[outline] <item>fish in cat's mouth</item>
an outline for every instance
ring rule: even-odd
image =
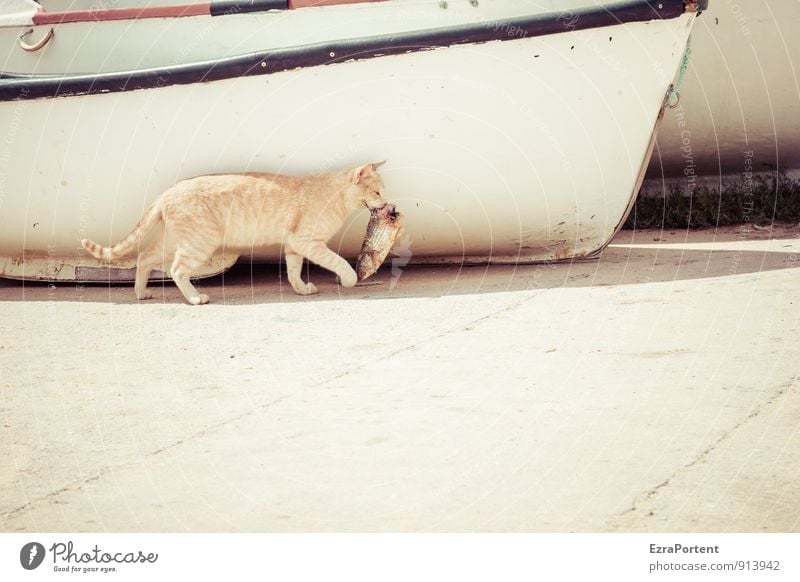
[[[388,203],[381,208],[372,210],[362,246],[357,262],[356,269],[358,280],[362,281],[374,274],[384,262],[402,229],[402,215],[397,210],[395,205]]]

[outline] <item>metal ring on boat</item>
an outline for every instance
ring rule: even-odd
[[[34,32],[34,29],[29,29],[20,36],[18,40],[19,46],[24,50],[28,52],[34,52],[39,50],[45,46],[54,36],[54,29],[51,27],[44,37],[34,44],[29,44],[24,41],[24,38]]]

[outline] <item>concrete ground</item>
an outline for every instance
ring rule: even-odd
[[[199,308],[185,304],[174,286],[159,287],[154,300],[137,304],[129,287],[0,283],[0,531],[23,531],[800,531],[800,228],[749,231],[737,227],[716,232],[623,232],[599,261],[512,267],[406,267],[398,276],[385,269],[374,278],[383,284],[340,291],[328,272],[311,272],[322,294],[306,299],[294,295],[272,266],[239,266],[225,277],[201,282],[213,303]]]

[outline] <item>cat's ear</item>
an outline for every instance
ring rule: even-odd
[[[384,161],[376,162],[371,164],[373,168],[373,169],[377,169],[379,167],[383,165],[388,161],[386,160],[382,160]]]
[[[353,184],[358,184],[366,175],[375,170],[379,166],[386,163],[385,161],[374,164],[365,164],[353,170]]]

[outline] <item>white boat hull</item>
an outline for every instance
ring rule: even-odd
[[[682,55],[695,14],[689,12],[677,18],[437,49],[190,85],[160,86],[145,90],[0,102],[0,134],[6,137],[0,161],[0,275],[26,279],[98,280],[130,277],[135,258],[114,265],[116,276],[81,249],[80,238],[112,243],[131,231],[148,203],[177,180],[206,173],[264,171],[300,174],[388,159],[383,170],[388,194],[406,216],[406,239],[400,244],[413,261],[519,262],[555,260],[589,256],[605,247],[626,216],[646,167],[659,113]],[[329,245],[350,259],[358,252],[367,217],[364,212],[353,216]],[[219,272],[237,258],[230,251],[200,274]],[[280,249],[256,249],[256,259],[278,260]]]

